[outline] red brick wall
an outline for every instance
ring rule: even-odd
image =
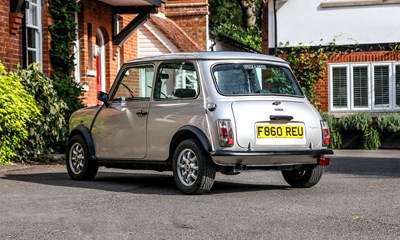
[[[82,7],[79,16],[79,32],[80,54],[80,73],[81,77],[80,82],[89,86],[89,91],[83,94],[83,104],[90,105],[96,104],[97,94],[97,88],[96,77],[88,75],[88,71],[96,71],[96,60],[93,54],[93,49],[96,44],[96,36],[99,29],[101,30],[104,38],[105,58],[105,73],[106,91],[109,90],[116,77],[118,69],[118,52],[120,52],[121,63],[131,59],[137,58],[137,34],[135,33],[126,41],[122,47],[113,46],[112,41],[112,11],[110,6],[101,2],[94,0],[81,0]],[[134,16],[130,15],[123,16],[121,23],[122,27],[126,26]],[[91,24],[91,34],[89,34],[88,24]]]
[[[395,52],[391,51],[376,51],[374,52],[356,52],[344,54],[334,54],[328,59],[328,63],[345,63],[364,62],[368,62],[391,61],[398,61],[400,58],[400,51]],[[317,82],[316,89],[317,95],[319,96],[321,104],[320,110],[324,111],[328,111],[329,107],[329,95],[328,88],[329,84],[328,77],[328,66],[325,71],[325,75],[323,79]]]
[[[208,0],[168,0],[165,6],[165,15],[177,23],[177,25],[181,27],[203,50],[207,50],[207,42],[208,38],[207,33],[207,17],[209,13],[208,10]]]
[[[8,70],[16,68],[18,64],[22,64],[22,33],[21,28],[22,24],[22,19],[18,18],[18,14],[21,18],[24,15],[14,13],[10,14],[10,9],[9,0],[0,0],[0,61],[5,65]]]
[[[49,31],[49,26],[53,24],[53,20],[48,10],[48,4],[49,0],[42,0],[42,50],[43,48],[42,57],[42,61],[43,73],[48,76],[51,76],[52,71],[52,67],[50,61],[50,52],[49,54],[51,47],[51,35]]]

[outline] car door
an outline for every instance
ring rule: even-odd
[[[143,66],[134,66],[125,68],[110,93],[110,98],[108,104],[102,108],[98,115],[92,128],[95,136],[96,154],[99,159],[117,159],[122,160],[141,159],[145,158],[147,150],[146,147],[146,131],[152,83],[154,72],[154,67],[148,64]]]

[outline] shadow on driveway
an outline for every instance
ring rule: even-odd
[[[99,172],[94,181],[75,181],[70,179],[67,173],[55,172],[40,172],[42,173],[16,174],[4,174],[0,178],[9,180],[26,182],[47,185],[76,188],[93,189],[114,192],[126,192],[136,194],[178,195],[182,194],[176,187],[171,173],[140,173],[134,172],[130,173],[112,172]],[[291,189],[289,186],[281,185],[252,184],[220,181],[215,181],[214,186],[208,194],[215,194],[241,192],[280,190]]]

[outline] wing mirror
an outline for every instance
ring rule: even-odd
[[[99,90],[97,97],[97,99],[105,104],[105,106],[108,106],[108,99],[109,97],[107,93],[100,91]]]

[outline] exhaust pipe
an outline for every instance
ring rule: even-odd
[[[237,173],[241,173],[239,172],[243,171],[247,170],[247,165],[238,165],[234,167],[234,172]]]

